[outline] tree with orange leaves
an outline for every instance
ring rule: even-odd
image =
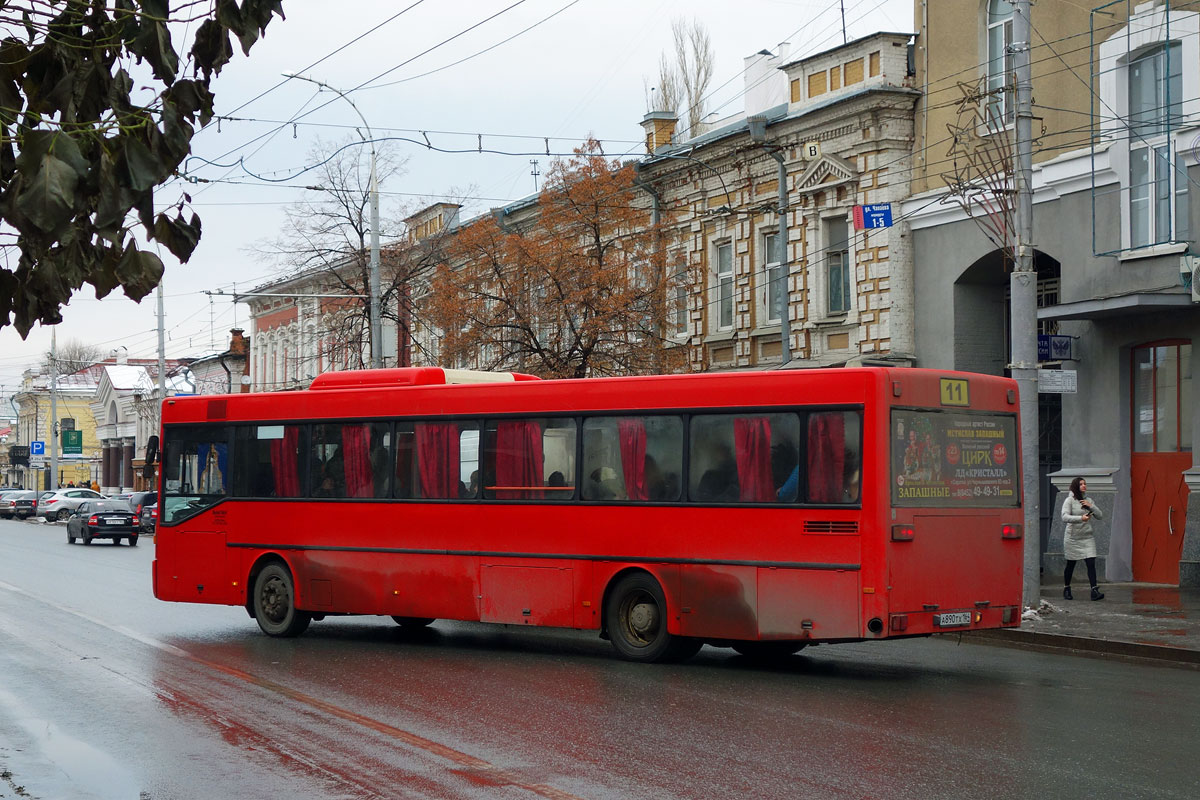
[[[446,242],[446,257],[432,283],[424,312],[443,333],[441,344],[443,363],[525,371],[547,377],[577,377],[673,372],[686,368],[686,350],[668,337],[666,295],[684,276],[669,274],[665,266],[666,226],[652,223],[648,199],[634,184],[634,168],[603,156],[598,142],[589,139],[571,158],[555,160],[548,170],[545,186],[529,219],[510,223],[497,216],[484,217],[464,227]]]

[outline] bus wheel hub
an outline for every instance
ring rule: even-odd
[[[644,637],[654,632],[658,628],[659,614],[656,604],[648,603],[640,603],[633,606],[629,615],[629,622],[631,630],[638,635]]]

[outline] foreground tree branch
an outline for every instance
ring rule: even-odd
[[[119,285],[131,299],[140,300],[160,282],[164,265],[155,253],[140,250],[130,231],[140,223],[146,236],[186,263],[201,237],[201,218],[184,210],[189,196],[163,210],[156,210],[154,189],[172,177],[189,151],[195,129],[212,119],[214,98],[209,82],[233,56],[231,35],[237,37],[243,53],[248,53],[274,15],[283,16],[281,0],[217,0],[213,3],[180,2],[172,14],[170,0],[29,0],[0,3],[0,95],[0,220],[7,229],[0,245],[0,327],[12,323],[24,338],[36,322],[51,324],[61,321],[60,307],[86,282],[103,298]],[[180,58],[172,41],[170,23],[200,19],[182,76]],[[133,63],[145,64],[152,74],[138,77],[139,88],[149,83],[158,93],[148,106],[134,101]]]

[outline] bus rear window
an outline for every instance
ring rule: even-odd
[[[891,497],[893,506],[908,507],[1015,507],[1019,505],[1019,455],[1015,415],[893,408],[891,423]]]

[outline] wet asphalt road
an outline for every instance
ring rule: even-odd
[[[269,640],[241,609],[159,603],[149,590],[153,544],[67,546],[63,527],[0,520],[0,798],[440,798],[993,798],[1195,798],[1195,753],[1200,742],[1200,671],[1000,648],[946,638],[816,647],[772,666],[754,664],[723,649],[707,648],[685,665],[643,666],[621,662],[593,633],[520,629],[442,622],[416,635],[404,634],[388,618],[348,618],[320,621],[298,640]]]

